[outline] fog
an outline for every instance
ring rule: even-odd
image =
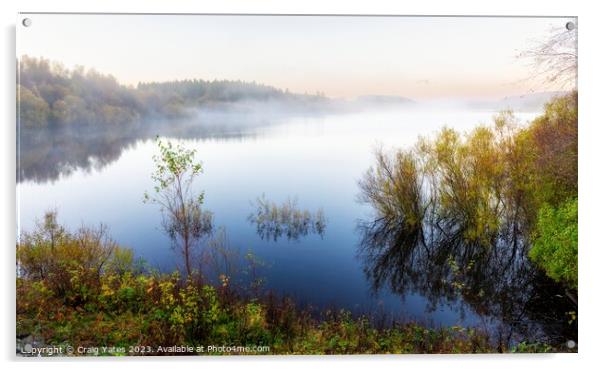
[[[54,181],[79,169],[88,171],[100,169],[118,159],[123,151],[141,141],[151,140],[158,136],[179,139],[204,139],[237,140],[250,139],[262,134],[262,130],[296,121],[317,121],[326,122],[337,121],[339,116],[353,116],[355,120],[365,120],[366,130],[372,125],[379,115],[416,117],[416,125],[421,125],[424,116],[442,116],[446,111],[453,115],[481,111],[489,117],[499,110],[507,108],[500,102],[477,102],[454,100],[422,102],[409,101],[397,102],[386,99],[372,99],[350,100],[322,100],[318,102],[297,102],[273,100],[266,101],[246,100],[212,107],[188,108],[183,116],[178,118],[158,117],[138,119],[127,124],[94,126],[73,124],[67,126],[38,128],[20,127],[17,138],[18,158],[17,181],[32,181],[39,182]],[[407,128],[411,132],[425,130],[419,127]],[[449,121],[442,119],[440,126],[447,125]],[[399,125],[408,125],[401,118]],[[474,125],[485,123],[474,121]]]
[[[298,94],[255,82],[220,80],[188,80],[154,83],[142,83],[135,87],[121,85],[114,77],[83,68],[67,69],[60,64],[41,58],[23,56],[20,60],[18,92],[19,101],[17,146],[19,147],[17,181],[53,181],[78,169],[100,169],[119,158],[123,150],[135,144],[159,136],[184,139],[191,138],[201,139],[218,138],[233,140],[252,137],[260,134],[260,129],[283,124],[293,120],[323,118],[327,121],[337,116],[354,115],[366,120],[365,127],[370,128],[374,115],[412,112],[422,117],[426,114],[446,112],[496,112],[507,108],[519,112],[540,112],[545,103],[555,92],[510,97],[500,100],[454,98],[431,100],[415,100],[410,97],[390,95],[363,95],[353,98],[328,98],[321,91],[313,94]]]

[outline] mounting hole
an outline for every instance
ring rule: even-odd
[[[575,29],[575,24],[572,22],[567,22],[565,26],[567,30],[571,31],[571,30]]]
[[[29,18],[24,18],[22,21],[23,26],[27,27],[31,26],[32,22],[33,21]]]

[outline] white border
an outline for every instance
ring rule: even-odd
[[[600,14],[593,1],[560,0],[532,1],[519,0],[475,1],[469,0],[437,1],[331,0],[227,0],[197,1],[175,0],[166,1],[150,0],[52,0],[5,0],[0,2],[4,56],[0,60],[3,81],[0,96],[3,114],[0,150],[2,158],[2,175],[0,200],[3,210],[0,217],[0,233],[3,243],[2,290],[4,295],[0,309],[3,323],[0,344],[3,361],[8,368],[81,369],[83,365],[87,369],[125,368],[140,364],[151,369],[179,367],[241,368],[248,369],[282,368],[305,369],[316,366],[351,369],[368,367],[408,369],[418,368],[507,369],[511,367],[544,367],[550,369],[569,369],[578,359],[580,366],[598,363],[599,344],[597,336],[602,330],[597,310],[600,306],[599,267],[602,247],[598,241],[600,198],[598,194],[601,184],[600,165],[602,142],[600,125],[602,113],[601,49],[599,45],[600,25]],[[15,202],[15,28],[18,12],[121,12],[144,13],[266,13],[359,14],[472,15],[554,15],[579,17],[579,172],[580,202],[579,207],[580,259],[579,354],[535,355],[440,355],[296,357],[273,356],[266,358],[199,358],[89,359],[84,363],[71,360],[58,359],[41,362],[34,360],[17,360],[14,355],[15,337],[15,286],[14,282]]]

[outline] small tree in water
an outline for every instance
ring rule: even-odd
[[[163,228],[173,243],[173,248],[178,250],[183,254],[187,276],[191,277],[194,253],[203,238],[211,234],[212,230],[212,213],[208,211],[203,211],[202,207],[204,200],[204,192],[195,193],[192,188],[193,181],[203,171],[201,162],[195,162],[196,150],[188,150],[179,145],[174,146],[171,142],[164,143],[157,138],[157,143],[160,154],[152,156],[155,163],[155,170],[150,177],[155,181],[154,191],[144,193],[144,203],[151,203],[160,205],[163,218],[162,224]]]

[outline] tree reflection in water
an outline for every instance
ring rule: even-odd
[[[297,240],[302,237],[312,234],[317,234],[322,237],[326,228],[326,220],[322,208],[313,213],[307,210],[302,210],[298,208],[296,199],[288,199],[280,205],[268,200],[262,194],[253,204],[255,211],[248,216],[248,221],[256,226],[257,234],[264,240],[271,240],[275,242],[280,238],[284,236],[289,240]]]
[[[240,140],[255,135],[247,128],[254,125],[269,124],[261,121],[247,121],[242,124],[234,124],[228,121],[220,120],[208,122],[202,121],[203,115],[198,120],[134,122],[117,127],[96,127],[30,128],[20,128],[17,137],[18,153],[17,182],[32,181],[36,183],[53,182],[78,170],[88,171],[101,169],[118,159],[124,151],[139,142],[153,139],[157,136],[161,136],[182,139],[201,139],[216,138]]]
[[[374,213],[373,219],[359,221],[360,244],[357,252],[374,292],[385,288],[402,297],[409,293],[418,293],[427,298],[431,312],[439,305],[452,305],[462,311],[469,308],[482,318],[493,318],[496,322],[492,339],[505,345],[525,340],[541,340],[559,345],[577,337],[577,323],[571,320],[571,315],[577,308],[562,287],[532,265],[527,254],[529,245],[521,212],[514,209],[494,210],[498,223],[496,227],[482,228],[480,233],[475,233],[470,215],[480,203],[477,198],[463,204],[441,201],[447,195],[458,196],[451,188],[441,191],[440,173],[430,172],[428,164],[410,152],[398,152],[392,155],[383,154],[381,150],[377,155],[377,164],[367,172],[359,183],[361,191],[359,201],[370,205]]]

